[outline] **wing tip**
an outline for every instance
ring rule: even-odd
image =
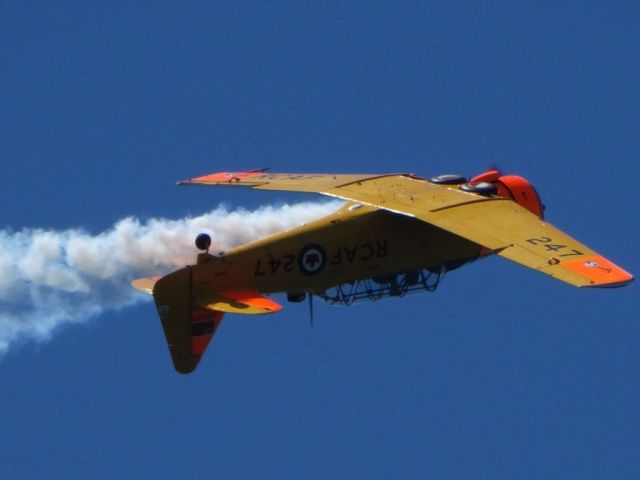
[[[584,258],[563,262],[561,265],[565,268],[587,279],[589,282],[580,286],[591,288],[616,288],[625,286],[631,283],[634,279],[633,275],[601,256],[595,255]]]
[[[207,183],[226,183],[233,184],[239,182],[244,179],[253,177],[264,173],[268,170],[267,166],[263,168],[259,168],[243,171],[234,171],[216,172],[176,182],[178,186]]]

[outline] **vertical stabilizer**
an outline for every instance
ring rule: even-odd
[[[158,280],[153,289],[153,294],[175,369],[181,373],[189,373],[194,370],[221,322],[223,316],[223,312],[199,308],[194,305],[192,287],[192,267],[186,267],[170,274]]]

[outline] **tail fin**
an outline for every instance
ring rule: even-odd
[[[140,291],[153,295],[175,369],[181,373],[190,373],[195,369],[222,320],[224,313],[257,314],[273,313],[283,309],[279,304],[255,291],[247,290],[223,290],[214,292],[194,286],[193,269],[198,266],[188,266],[161,278],[157,277],[134,280],[131,285]]]
[[[176,371],[186,374],[194,370],[204,353],[211,339],[217,330],[224,314],[223,312],[200,308],[193,302],[192,275],[192,267],[186,267],[170,274],[158,280],[153,287],[153,295]]]

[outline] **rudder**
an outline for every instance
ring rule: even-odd
[[[223,312],[199,308],[194,305],[192,274],[192,267],[189,266],[174,272],[158,280],[153,288],[153,295],[175,369],[180,373],[186,374],[191,372],[195,369],[222,320]]]

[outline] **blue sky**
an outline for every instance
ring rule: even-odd
[[[548,220],[630,271],[640,273],[637,251],[640,99],[640,6],[632,2],[156,2],[153,8],[118,2],[26,2],[0,5],[0,161],[3,183],[0,193],[0,229],[9,233],[32,227],[61,231],[79,227],[96,236],[126,216],[177,218],[205,213],[223,203],[231,209],[317,199],[308,195],[175,187],[175,181],[218,170],[269,167],[275,171],[459,173],[471,175],[494,165],[529,178],[544,197]],[[57,329],[49,342],[19,341],[0,360],[0,477],[5,478],[181,478],[187,476],[214,478],[637,478],[640,474],[640,364],[637,284],[618,290],[577,290],[499,258],[491,258],[450,274],[437,293],[341,309],[317,303],[314,328],[309,327],[306,305],[289,305],[273,317],[227,317],[195,375],[174,374],[152,303],[140,303]]]

